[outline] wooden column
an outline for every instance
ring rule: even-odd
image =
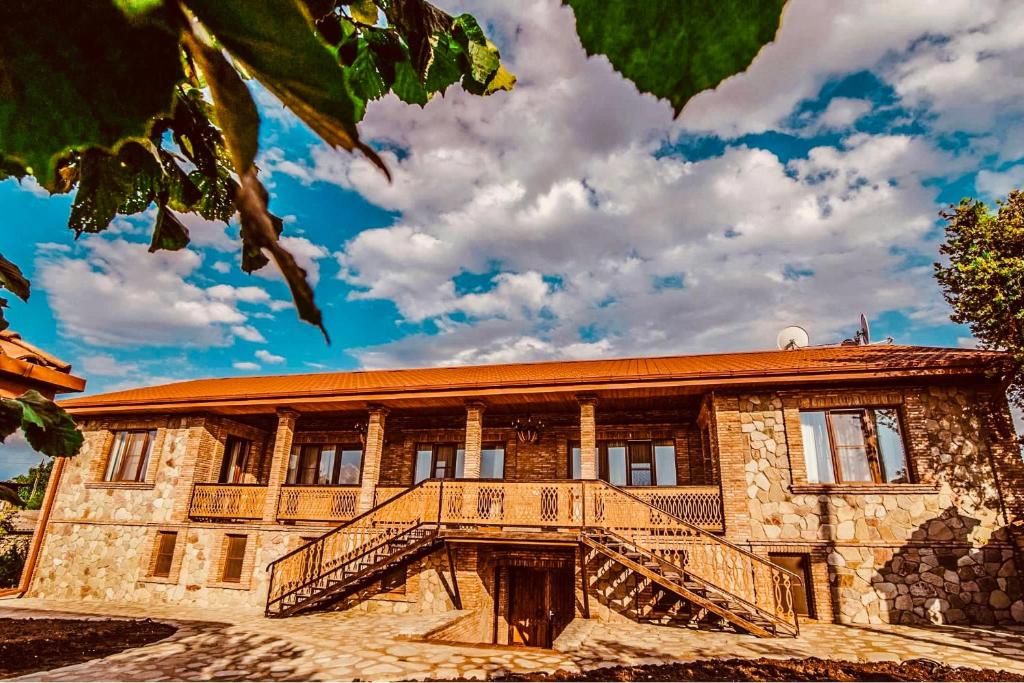
[[[485,406],[482,402],[468,402],[466,406],[467,413],[465,435],[464,470],[464,478],[479,478],[481,471],[482,423]]]
[[[580,474],[582,479],[597,479],[599,471],[598,464],[596,434],[596,409],[597,397],[590,395],[580,395],[578,399],[580,407],[580,445],[581,459]]]
[[[360,494],[356,512],[360,514],[374,508],[376,490],[379,480],[384,441],[384,434],[386,417],[389,411],[385,406],[372,406],[369,411],[365,440]]]
[[[281,488],[287,477],[287,472],[296,422],[299,415],[295,410],[281,408],[277,410],[278,424],[275,432],[263,516],[263,522],[276,522],[278,505]]]

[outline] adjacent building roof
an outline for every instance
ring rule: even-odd
[[[24,388],[39,388],[58,393],[84,390],[85,380],[71,374],[72,365],[25,341],[20,334],[11,330],[0,331],[0,375],[10,383],[24,386]]]
[[[887,345],[816,347],[790,351],[769,351],[626,359],[559,361],[493,365],[202,379],[68,399],[61,404],[73,412],[98,412],[96,408],[166,408],[183,405],[224,404],[298,400],[332,400],[345,397],[399,398],[419,393],[471,395],[484,390],[512,391],[541,388],[560,391],[589,390],[647,383],[680,383],[713,385],[723,383],[761,384],[789,380],[863,379],[982,373],[1000,362],[1004,354],[976,350]]]

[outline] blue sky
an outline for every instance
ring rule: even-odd
[[[777,42],[764,49],[749,71],[694,99],[677,120],[666,103],[641,95],[602,58],[587,59],[574,35],[571,12],[554,0],[515,3],[441,2],[450,12],[471,11],[484,22],[520,81],[515,91],[480,99],[453,89],[421,110],[389,98],[370,106],[361,131],[388,159],[395,180],[390,184],[364,160],[326,148],[269,94],[257,91],[263,117],[261,164],[275,213],[286,217],[287,243],[314,275],[332,345],[295,317],[285,286],[270,269],[250,277],[238,271],[237,228],[186,218],[194,240],[189,251],[146,255],[151,215],[119,220],[108,233],[75,241],[66,225],[70,200],[10,181],[0,183],[5,228],[0,249],[34,280],[30,303],[12,302],[8,317],[25,337],[73,363],[92,392],[206,376],[772,348],[777,330],[794,322],[809,329],[813,343],[832,343],[852,334],[861,311],[869,315],[876,337],[893,336],[898,343],[971,346],[969,331],[952,323],[930,272],[941,236],[940,208],[967,195],[991,201],[1024,182],[1023,87],[1019,78],[1024,52],[1013,28],[1024,9],[1016,3],[790,1]],[[11,444],[0,477],[22,470],[36,458]]]

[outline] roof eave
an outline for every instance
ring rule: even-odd
[[[280,406],[297,407],[319,403],[385,403],[413,399],[486,397],[507,394],[577,393],[618,390],[683,387],[696,388],[700,387],[785,385],[928,378],[947,376],[984,377],[986,366],[967,365],[893,370],[864,369],[844,370],[824,369],[812,372],[762,372],[755,375],[733,372],[670,378],[635,379],[630,381],[593,379],[585,382],[571,381],[524,384],[499,384],[462,386],[447,388],[430,387],[417,389],[350,391],[342,393],[294,393],[156,401],[147,400],[85,403],[87,397],[75,399],[73,404],[61,403],[73,415],[94,415],[110,413],[181,412],[265,406],[269,409]]]

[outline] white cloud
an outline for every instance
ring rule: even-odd
[[[257,371],[261,369],[261,366],[257,363],[245,361],[238,362],[234,362],[232,365],[235,369],[245,371]]]
[[[118,347],[146,346],[188,346],[203,347],[228,345],[240,329],[252,336],[247,325],[248,315],[237,307],[238,300],[267,301],[252,288],[234,288],[224,285],[206,288],[193,283],[190,278],[201,265],[202,255],[188,249],[175,252],[160,251],[149,255],[146,244],[99,236],[88,236],[79,241],[86,254],[80,258],[53,252],[41,253],[37,260],[37,281],[45,293],[63,334],[91,345]]]
[[[271,353],[264,349],[259,349],[254,354],[256,358],[265,363],[270,364],[280,364],[286,361],[285,357]]]
[[[978,191],[988,196],[990,200],[1003,199],[1012,190],[1024,186],[1024,164],[1018,164],[999,172],[984,170],[979,172],[976,179],[976,186]]]
[[[134,376],[139,373],[140,367],[138,363],[130,362],[119,359],[109,354],[96,352],[82,357],[79,364],[81,369],[87,377],[95,375],[107,377],[117,377]]]
[[[849,133],[837,146],[821,146],[788,163],[766,150],[728,144],[721,156],[695,161],[656,153],[682,131],[731,136],[780,128],[831,79],[870,68],[908,99],[904,104],[926,128],[944,114],[926,109],[936,99],[922,70],[947,51],[1011,50],[996,22],[999,7],[966,2],[790,1],[778,42],[766,48],[750,71],[695,99],[676,122],[667,104],[639,94],[601,58],[587,59],[574,36],[571,11],[552,0],[517,3],[444,3],[449,11],[472,11],[505,40],[503,55],[520,78],[515,91],[480,99],[453,89],[421,110],[389,97],[370,105],[361,133],[399,146],[403,154],[385,153],[394,178],[390,185],[366,160],[319,146],[302,162],[269,151],[265,167],[308,183],[325,182],[356,190],[375,203],[402,216],[393,226],[362,231],[336,253],[340,278],[356,289],[351,298],[393,301],[412,336],[355,352],[365,366],[476,362],[575,355],[620,355],[772,347],[778,328],[794,322],[810,327],[816,343],[847,337],[859,313],[902,312],[915,325],[935,325],[948,315],[927,265],[935,257],[936,187],[931,179],[961,175],[978,163],[982,150],[954,153],[922,135]],[[841,97],[805,124],[816,131],[846,131],[872,108],[869,100]],[[459,277],[483,278],[484,286],[463,292]]]
[[[231,271],[232,267],[229,263],[222,261],[218,261],[213,263],[211,267],[217,272],[222,274],[226,274]]]
[[[836,97],[831,100],[825,110],[818,116],[817,123],[821,129],[831,130],[847,129],[872,109],[873,105],[869,100],[841,97]]]
[[[231,328],[232,333],[243,340],[256,343],[265,343],[266,340],[260,331],[251,325],[236,325]]]
[[[186,214],[176,214],[189,231],[190,243],[193,247],[204,248],[210,248],[222,252],[231,252],[238,251],[242,245],[240,239],[228,234],[229,228],[224,222],[207,220],[193,212]]]

